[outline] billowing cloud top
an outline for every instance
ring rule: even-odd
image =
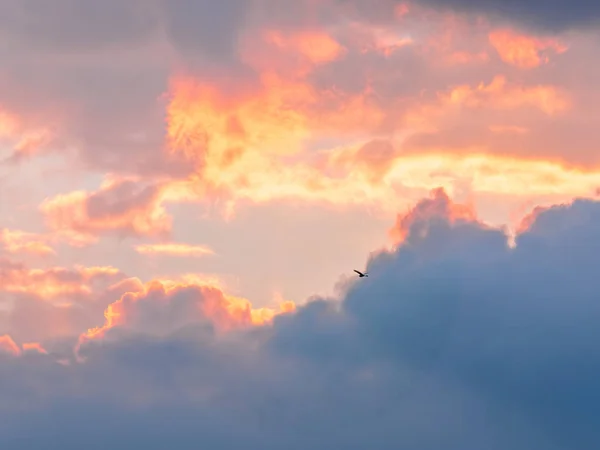
[[[586,200],[537,212],[511,248],[505,232],[481,224],[476,218],[452,214],[460,208],[439,190],[406,214],[395,227],[403,227],[403,240],[393,249],[373,255],[368,264],[369,278],[348,283],[340,299],[313,299],[296,311],[288,309],[267,326],[248,304],[194,281],[142,283],[124,280],[104,291],[123,297],[107,307],[104,327],[83,332],[76,345],[77,359],[58,343],[42,346],[4,336],[0,341],[3,354],[0,373],[3,401],[0,440],[4,448],[37,448],[51,436],[60,448],[94,445],[161,447],[264,448],[327,448],[351,445],[384,449],[408,446],[412,448],[594,448],[598,443],[598,353],[597,248],[600,244],[600,203]],[[70,278],[83,282],[90,277],[118,277],[117,272],[95,269]],[[52,313],[66,321],[70,311]],[[5,319],[10,323],[19,318],[13,314]]]
[[[127,0],[0,0],[0,449],[106,449],[326,449],[595,450],[600,448],[599,328],[600,168],[600,64],[597,54],[599,6],[591,2],[417,0],[412,2],[339,0]],[[369,271],[369,278],[349,278],[353,268]]]

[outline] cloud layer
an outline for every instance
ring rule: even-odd
[[[66,449],[84,445],[129,448],[133,445],[226,448],[327,448],[342,446],[384,449],[405,446],[418,449],[449,448],[595,448],[600,442],[597,418],[599,361],[595,347],[600,309],[596,299],[600,203],[586,199],[536,212],[512,248],[504,231],[484,225],[471,215],[452,213],[463,209],[438,190],[400,218],[393,228],[401,239],[395,248],[373,254],[367,264],[370,278],[346,282],[340,299],[314,298],[295,312],[286,312],[265,325],[246,303],[223,295],[217,288],[162,282],[124,286],[129,292],[107,308],[105,326],[82,333],[77,349],[81,358],[65,365],[65,351],[28,344],[26,353],[8,336],[1,340],[5,355],[0,366],[3,396],[1,442],[4,448],[36,448],[52,436],[53,442]],[[71,279],[81,282],[97,276],[116,277],[116,271],[89,269]]]
[[[600,106],[597,5],[580,0],[565,5],[522,0],[470,2],[459,0],[376,1],[182,0],[80,1],[0,0],[0,449],[79,448],[345,449],[598,449],[600,440],[597,272],[600,242],[598,189],[600,185]],[[373,251],[367,260],[368,279],[333,278],[364,250],[391,240],[392,247]],[[318,294],[329,276],[335,295]],[[302,302],[298,287],[316,294]]]

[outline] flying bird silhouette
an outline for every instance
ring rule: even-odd
[[[365,273],[360,272],[356,270],[353,271],[356,272],[359,276],[360,277],[368,277],[368,273],[365,272]]]

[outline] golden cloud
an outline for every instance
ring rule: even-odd
[[[29,253],[43,256],[56,253],[49,243],[51,239],[50,237],[39,234],[27,232],[20,230],[8,229],[0,229],[0,243],[8,253],[14,254],[23,253]]]
[[[239,328],[269,324],[276,315],[295,311],[295,303],[288,301],[281,302],[279,309],[269,308],[254,308],[248,300],[225,294],[218,288],[193,280],[187,283],[174,281],[153,280],[141,286],[140,290],[126,293],[118,300],[108,306],[104,313],[105,322],[102,326],[90,329],[81,335],[76,350],[77,354],[82,345],[88,341],[103,338],[110,329],[120,327],[156,334],[160,334],[172,332],[186,325],[208,321],[214,325],[217,331],[223,332]]]
[[[525,69],[531,69],[549,62],[549,57],[545,52],[550,51],[559,54],[566,52],[569,48],[557,40],[548,38],[543,39],[518,33],[509,29],[498,29],[489,33],[489,41],[504,62]]]
[[[117,180],[108,178],[96,192],[76,191],[45,200],[39,208],[45,216],[47,224],[56,234],[72,243],[84,245],[95,242],[97,236],[106,233],[141,236],[167,237],[171,229],[171,218],[162,206],[164,185],[138,183],[136,180]]]
[[[192,256],[197,257],[209,255],[214,255],[214,251],[207,246],[197,245],[191,245],[179,243],[168,243],[164,244],[151,244],[139,245],[134,248],[139,254],[154,255],[186,256]]]

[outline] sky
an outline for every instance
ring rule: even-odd
[[[589,0],[411,0],[226,0],[0,0],[0,448],[5,449],[113,449],[376,449],[455,450],[597,449],[600,445],[599,266],[600,255],[600,67],[600,3]],[[357,278],[354,269],[369,271],[369,278]]]

